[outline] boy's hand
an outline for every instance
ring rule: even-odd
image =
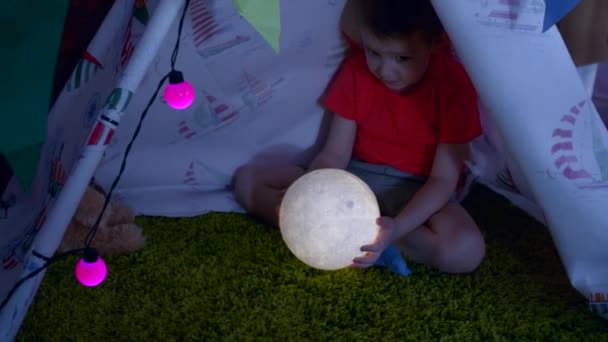
[[[383,216],[377,219],[377,223],[380,227],[377,238],[373,244],[365,245],[361,247],[361,251],[369,252],[364,256],[354,258],[351,267],[356,268],[366,268],[374,265],[384,250],[393,243],[396,237],[397,227],[396,221],[390,217]]]

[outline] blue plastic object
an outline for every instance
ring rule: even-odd
[[[408,268],[407,264],[400,251],[395,245],[391,245],[383,251],[380,257],[375,264],[378,267],[383,267],[387,268],[392,272],[399,275],[404,276],[408,276],[411,274],[411,270]]]
[[[563,18],[579,4],[580,0],[545,0],[545,15],[543,27],[543,33]]]

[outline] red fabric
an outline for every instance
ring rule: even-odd
[[[464,69],[453,57],[447,48],[438,50],[433,56],[426,74],[416,89],[406,94],[399,94],[388,88],[379,80],[369,72],[363,52],[355,47],[335,76],[325,95],[323,102],[327,109],[338,115],[357,122],[357,132],[353,156],[366,162],[389,165],[406,172],[426,176],[430,174],[435,153],[438,144],[450,144],[467,143],[481,134],[476,92]]]

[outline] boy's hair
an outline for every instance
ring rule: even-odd
[[[430,1],[431,0],[359,0],[359,14],[360,22],[375,35],[384,38],[400,38],[405,37],[417,32],[421,32],[427,39],[432,40],[440,36],[444,31],[443,27]]]

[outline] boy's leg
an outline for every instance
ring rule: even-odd
[[[234,190],[236,201],[249,213],[263,220],[268,223],[278,227],[278,222],[277,209],[280,203],[281,197],[281,192],[285,190],[297,179],[305,173],[304,168],[294,165],[268,166],[257,164],[247,164],[236,170],[234,177]]]
[[[472,271],[479,265],[485,254],[485,246],[482,235],[474,221],[462,206],[454,201],[450,201],[442,209],[432,216],[426,224],[416,229],[400,240],[396,244],[412,261],[425,264],[444,272],[453,273],[466,273]],[[386,166],[373,165],[353,160],[348,166],[347,170],[362,179],[372,190],[375,194],[379,203],[382,214],[394,218],[425,183],[423,178],[407,174]]]
[[[468,273],[473,271],[479,266],[485,255],[485,245],[482,234],[474,221],[468,213],[459,203],[450,201],[439,211],[430,218],[426,225],[420,227],[410,233],[399,242],[399,246],[413,261],[425,264],[447,273]]]

